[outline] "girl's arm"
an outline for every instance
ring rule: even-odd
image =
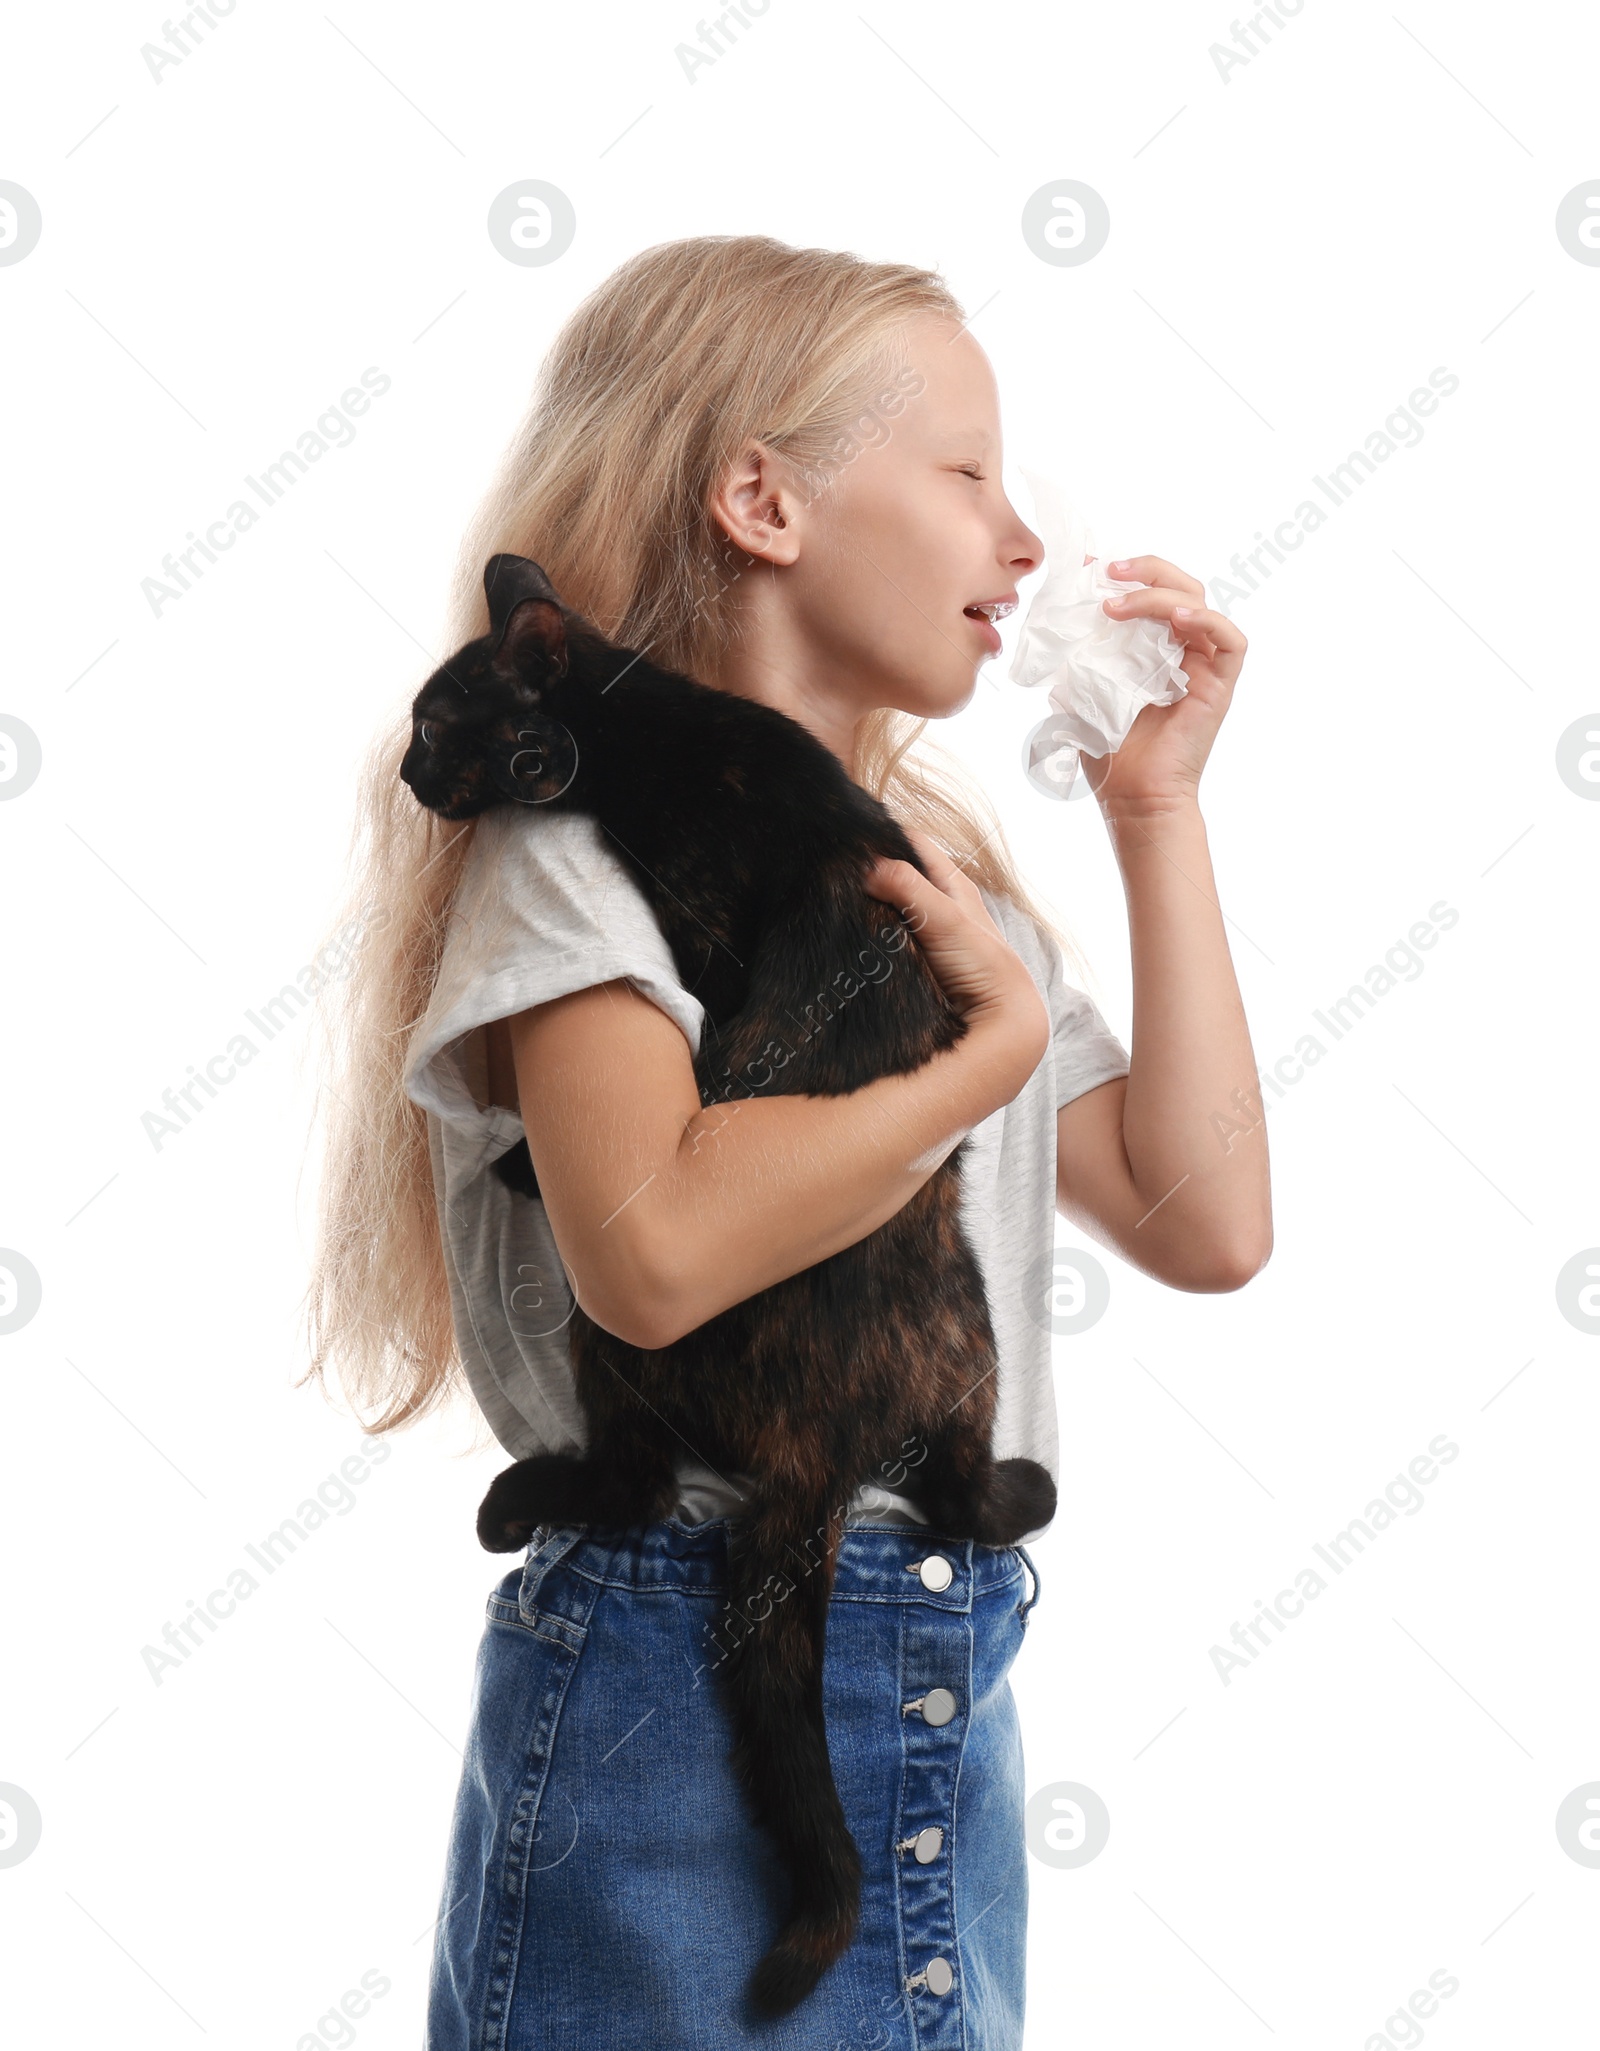
[[[1058,1111],[1058,1210],[1141,1269],[1178,1288],[1213,1291],[1240,1288],[1266,1262],[1272,1243],[1267,1145],[1253,1053],[1218,901],[1198,795],[1200,775],[1242,664],[1246,641],[1227,616],[1203,608],[1203,585],[1159,558],[1143,557],[1113,565],[1113,573],[1146,580],[1148,587],[1105,603],[1112,616],[1165,619],[1185,646],[1189,693],[1170,707],[1146,707],[1119,753],[1085,762],[1112,837],[1126,892],[1132,957],[1133,1011],[1129,1076],[1087,1093]]]
[[[601,1327],[642,1348],[662,1348],[733,1304],[855,1243],[890,1218],[910,1199],[973,1126],[1016,1095],[1042,1060],[1049,1040],[1049,1015],[1025,965],[996,928],[976,888],[931,842],[913,835],[933,877],[903,863],[884,863],[868,889],[907,910],[920,947],[968,1021],[963,1039],[910,1074],[879,1078],[844,1097],[782,1095],[702,1108],[685,1035],[660,1008],[622,979],[535,1006],[508,1021],[520,1109],[546,1213],[576,1298]]]

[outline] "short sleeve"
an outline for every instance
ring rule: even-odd
[[[1009,895],[983,891],[984,902],[1008,941],[1026,963],[1046,1003],[1052,1031],[1051,1047],[1044,1058],[1053,1073],[1054,1104],[1057,1109],[1101,1084],[1129,1074],[1129,1056],[1089,995],[1066,982],[1059,945],[1051,932],[1020,909]]]
[[[698,1052],[704,1008],[679,982],[670,948],[638,883],[595,819],[583,814],[504,808],[480,817],[454,903],[431,1000],[413,1039],[405,1070],[405,1093],[425,1110],[486,1138],[502,1128],[508,1114],[478,1105],[470,1087],[464,1057],[467,1037],[489,1022],[600,983],[626,977],[681,1027],[692,1055]]]
[[[1130,1073],[1129,1056],[1090,997],[1065,981],[1059,947],[1049,935],[1041,935],[1046,965],[1045,995],[1051,1021],[1055,1082],[1055,1102],[1058,1109],[1094,1088]]]

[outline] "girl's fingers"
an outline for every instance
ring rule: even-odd
[[[1151,586],[1104,601],[1104,609],[1109,617],[1127,619],[1142,617],[1168,620],[1176,637],[1186,642],[1207,638],[1220,653],[1243,656],[1247,648],[1246,638],[1229,616],[1211,609],[1184,603],[1191,593]]]
[[[941,866],[949,866],[949,861],[943,849],[924,829],[908,826],[903,829],[920,856],[928,863],[931,872],[937,874]]]
[[[867,887],[875,894],[891,897],[909,904],[912,898],[932,891],[944,895],[936,879],[925,875],[912,863],[896,858],[880,856],[874,868],[868,872]]]
[[[962,894],[966,891],[976,892],[976,886],[961,868],[932,836],[922,829],[906,827],[907,835],[926,865],[931,879],[947,894]]]
[[[864,884],[867,893],[893,905],[908,915],[913,911],[917,888],[924,880],[910,865],[881,856],[867,873]]]
[[[895,903],[918,931],[932,919],[936,930],[944,931],[941,921],[947,916],[965,926],[975,919],[996,935],[1000,932],[976,884],[930,835],[919,829],[906,827],[907,835],[929,872],[926,876],[913,863],[882,857],[866,882],[868,893]]]
[[[1147,585],[1164,585],[1194,597],[1204,597],[1204,584],[1164,559],[1147,555],[1112,561],[1106,565],[1107,574],[1118,580],[1134,580]]]
[[[953,898],[933,880],[925,876],[910,863],[880,856],[877,866],[868,873],[864,886],[868,894],[894,907],[909,923],[914,931],[943,931],[942,920],[956,915]]]

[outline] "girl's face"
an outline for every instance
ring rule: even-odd
[[[880,706],[922,717],[945,718],[970,700],[980,664],[1000,651],[1000,634],[975,608],[1016,605],[1018,581],[1043,561],[1043,542],[1021,519],[1002,491],[998,394],[989,361],[968,331],[927,315],[907,325],[907,368],[864,410],[827,466],[829,487],[768,456],[735,479],[717,508],[734,539],[773,565],[774,575],[754,574],[744,672],[727,681],[794,714],[838,745],[862,715]]]

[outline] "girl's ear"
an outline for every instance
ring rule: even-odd
[[[733,464],[709,500],[708,509],[714,521],[737,547],[749,555],[777,566],[794,563],[799,553],[798,517],[801,502],[790,484],[787,467],[760,443],[753,443]]]
[[[565,676],[568,664],[567,637],[563,610],[553,598],[531,597],[516,605],[509,615],[488,663],[492,674],[508,680],[542,670]]]

